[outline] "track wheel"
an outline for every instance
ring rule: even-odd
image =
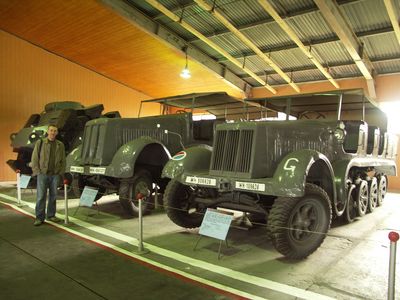
[[[387,178],[385,175],[381,175],[380,177],[379,175],[378,192],[378,198],[377,205],[380,206],[382,205],[384,198],[387,192]]]
[[[151,174],[146,170],[142,169],[142,170],[137,171],[133,177],[129,179],[125,179],[121,181],[119,191],[119,199],[122,207],[127,214],[133,216],[138,216],[139,211],[138,200],[136,200],[137,193],[149,196],[142,202],[142,213],[145,214],[149,212],[154,206],[150,198],[152,191],[153,187],[152,183]]]
[[[377,178],[375,177],[370,181],[369,186],[369,193],[368,210],[369,212],[373,212],[373,210],[377,207],[378,199],[378,185]]]
[[[289,258],[296,259],[301,259],[306,257],[315,251],[322,243],[330,227],[332,215],[330,198],[322,188],[313,184],[306,184],[305,195],[297,198],[281,197],[276,199],[270,211],[268,222],[268,228],[271,234],[272,241],[277,251]]]
[[[362,217],[366,214],[368,207],[369,197],[369,193],[368,182],[364,180],[361,180],[361,183],[358,185],[357,190],[357,200],[356,198],[357,204],[357,210],[358,216]]]
[[[357,203],[355,200],[355,192],[356,188],[354,184],[352,184],[348,189],[347,200],[345,214],[345,219],[347,223],[352,223],[357,216]]]

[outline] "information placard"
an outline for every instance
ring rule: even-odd
[[[85,186],[80,198],[80,206],[84,206],[91,207],[93,204],[96,198],[98,191],[97,189],[87,186]]]
[[[233,219],[233,215],[231,214],[208,208],[203,219],[199,232],[202,235],[209,236],[221,240],[225,240],[230,226]]]
[[[20,177],[20,188],[26,189],[28,186],[29,182],[31,178],[31,176],[23,174],[21,174]]]

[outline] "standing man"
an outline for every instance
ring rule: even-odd
[[[33,176],[37,175],[37,199],[35,211],[36,217],[33,225],[37,226],[41,225],[45,219],[55,222],[60,222],[60,219],[55,216],[56,212],[56,201],[57,189],[60,179],[63,175],[65,170],[65,151],[64,144],[60,141],[55,139],[58,133],[58,128],[54,125],[48,125],[47,138],[41,139],[37,141],[33,150],[31,168],[32,166]],[[47,190],[49,190],[49,197],[47,205],[47,215],[45,211],[46,204]]]

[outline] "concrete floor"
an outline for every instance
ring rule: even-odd
[[[291,261],[284,258],[274,249],[263,227],[246,230],[234,227],[230,229],[228,236],[229,248],[222,246],[223,258],[218,260],[219,241],[206,237],[201,239],[195,252],[193,248],[198,238],[197,230],[185,230],[173,224],[160,207],[144,218],[144,234],[145,246],[150,252],[143,255],[137,255],[138,220],[125,217],[115,197],[105,197],[98,201],[98,209],[79,208],[76,214],[69,219],[73,224],[32,227],[32,216],[35,198],[34,191],[22,190],[23,207],[16,207],[16,190],[14,186],[3,185],[0,190],[0,299],[70,299],[228,299],[330,299],[386,299],[389,252],[388,231],[400,229],[400,193],[389,193],[382,207],[349,225],[344,225],[336,221],[321,247],[307,259],[300,261]],[[60,200],[57,205],[59,218],[64,216],[64,201]],[[70,214],[75,213],[78,203],[77,199],[69,201]],[[396,277],[396,299],[400,299],[400,279]]]

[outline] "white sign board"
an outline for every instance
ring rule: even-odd
[[[202,236],[203,235],[211,237],[221,240],[225,240],[230,226],[233,218],[233,215],[226,213],[221,212],[217,210],[208,208],[203,219],[199,232]]]
[[[29,182],[31,178],[32,177],[27,175],[21,174],[20,177],[20,188],[26,189],[28,186]]]
[[[80,205],[83,206],[91,207],[93,204],[96,198],[96,196],[98,192],[98,190],[87,186],[85,186],[80,198]]]

